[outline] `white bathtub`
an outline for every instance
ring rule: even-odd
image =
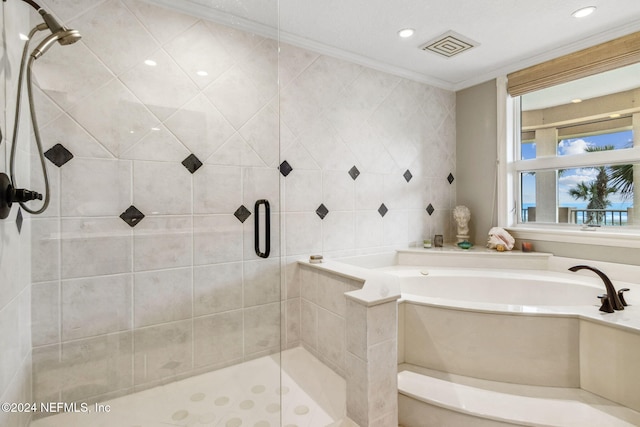
[[[448,373],[501,382],[545,386],[581,388],[640,412],[640,366],[637,362],[640,349],[640,266],[625,265],[559,257],[538,253],[500,253],[488,250],[465,251],[439,248],[440,250],[407,249],[391,253],[341,259],[336,267],[327,264],[326,269],[341,275],[364,278],[363,292],[373,283],[378,293],[389,290],[382,284],[389,282],[393,292],[401,294],[398,311],[398,362]],[[609,275],[616,289],[627,287],[632,290],[624,295],[629,305],[625,310],[609,313],[599,312],[600,302],[596,296],[606,293],[604,282],[594,273],[585,269],[572,274],[567,268],[580,264],[592,265]]]
[[[404,266],[395,266],[378,269],[399,278],[403,299],[418,302],[429,302],[441,305],[451,304],[459,308],[463,307],[511,311],[544,312],[543,307],[556,306],[600,306],[600,301],[597,296],[606,293],[603,282],[596,276],[590,278],[575,274],[533,270],[491,270],[467,268],[463,269],[437,268]],[[629,292],[624,296],[630,304],[639,304],[640,298],[637,292]],[[625,287],[634,286],[625,283]],[[550,308],[546,311],[558,311]],[[541,310],[533,310],[538,306]],[[618,284],[617,289],[623,287]]]
[[[561,387],[582,387],[637,409],[640,399],[626,400],[616,393],[603,391],[600,369],[609,370],[610,377],[624,378],[625,367],[606,362],[609,352],[606,348],[616,348],[632,359],[636,357],[640,342],[640,291],[637,284],[614,281],[615,288],[630,287],[631,291],[624,295],[629,305],[626,310],[609,313],[599,312],[600,302],[597,296],[606,293],[602,280],[596,275],[544,270],[512,270],[394,265],[375,269],[399,278],[402,297],[399,312],[399,362],[448,373],[509,383]],[[637,380],[640,368],[632,376]]]

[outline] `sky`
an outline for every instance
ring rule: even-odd
[[[558,145],[558,156],[581,154],[589,147],[612,145],[616,150],[631,147],[633,139],[632,130],[617,133],[562,140]],[[560,206],[569,206],[582,207],[586,206],[586,202],[573,199],[567,192],[581,182],[589,183],[597,176],[597,170],[590,168],[566,169],[558,180],[558,186]],[[527,174],[522,177],[522,205],[535,204],[535,175]],[[522,144],[521,153],[523,159],[530,159],[535,158],[535,143]],[[618,209],[620,203],[630,207],[633,200],[625,200],[615,193],[608,198]]]

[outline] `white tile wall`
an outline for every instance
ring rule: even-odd
[[[26,213],[22,213],[24,220],[21,231],[18,231],[18,208],[14,206],[8,218],[0,221],[0,401],[5,402],[28,402],[32,400],[31,389],[31,302],[30,272],[31,266],[31,223]],[[13,138],[13,120],[15,116],[15,97],[17,77],[22,43],[18,37],[19,33],[28,34],[28,9],[20,2],[2,4],[0,8],[0,20],[3,24],[3,30],[0,36],[0,55],[2,62],[0,69],[0,97],[3,101],[2,115],[0,113],[0,127],[3,137],[0,143],[0,171],[8,175],[10,144],[7,140]],[[28,180],[30,163],[28,145],[30,141],[29,132],[24,130],[29,117],[22,110],[23,126],[19,136],[20,148],[18,152],[17,163],[18,170],[16,174],[20,185],[29,186]],[[30,414],[1,412],[0,417],[0,425],[10,427],[23,427],[29,424]]]
[[[437,233],[454,238],[449,219],[455,200],[455,185],[445,179],[455,172],[455,96],[448,92],[289,45],[278,46],[276,41],[160,8],[140,0],[75,1],[43,0],[48,9],[83,34],[83,40],[70,47],[55,47],[37,64],[38,108],[43,120],[45,150],[60,142],[75,156],[60,168],[50,165],[54,190],[52,208],[45,216],[33,219],[33,283],[34,391],[36,398],[68,396],[91,398],[142,388],[175,378],[303,343],[324,356],[327,363],[344,370],[345,344],[322,325],[344,322],[345,306],[324,289],[318,292],[297,270],[294,260],[316,252],[331,256],[374,252],[405,246]],[[264,198],[272,203],[272,258],[263,261],[253,253],[254,201]],[[89,360],[73,358],[71,349],[86,343],[106,366],[119,366],[119,370],[100,369],[88,373]],[[145,216],[134,229],[117,217],[133,204]],[[192,153],[204,164],[192,174],[180,163]],[[243,224],[232,214],[242,204],[253,213]],[[286,177],[279,174],[278,165],[286,159],[294,170]],[[323,220],[315,212],[321,203],[330,211]],[[355,180],[347,173],[355,165],[361,173]],[[377,210],[383,202],[389,210],[383,218]],[[430,217],[424,209],[431,202],[436,210]],[[403,176],[408,168],[414,177],[408,183]],[[280,279],[281,264],[286,271],[284,283]],[[155,67],[143,64],[148,58],[156,62]]]
[[[362,288],[363,283],[306,267],[300,266],[298,278],[301,287],[300,292],[300,325],[299,334],[303,345],[323,362],[341,376],[345,378],[345,370],[347,369],[346,358],[348,343],[346,323],[348,319],[347,312],[348,301],[344,294]]]

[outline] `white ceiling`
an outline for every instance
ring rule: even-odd
[[[264,34],[276,28],[279,16],[280,40],[451,90],[459,90],[552,58],[640,30],[640,0],[353,0],[180,0],[154,0],[168,6],[219,19]],[[450,59],[420,50],[419,46],[450,30],[480,43],[476,47]],[[573,11],[588,5],[597,6],[596,13],[578,20],[570,15]],[[399,39],[396,31],[407,27],[415,28],[416,34],[408,39]]]

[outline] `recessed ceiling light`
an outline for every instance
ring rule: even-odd
[[[199,76],[208,76],[208,72],[201,70],[202,71],[198,71],[195,73]]]
[[[415,30],[411,28],[406,28],[399,31],[398,32],[399,37],[403,38],[407,38],[412,36],[415,32]]]
[[[596,10],[596,6],[589,6],[577,10],[572,13],[572,16],[576,18],[580,18],[585,17],[591,14]]]
[[[156,66],[157,64],[156,62],[150,59],[148,59],[144,61],[145,64],[149,66]]]
[[[582,101],[582,99],[576,98],[577,99],[572,99],[571,102],[574,103],[581,103]]]

